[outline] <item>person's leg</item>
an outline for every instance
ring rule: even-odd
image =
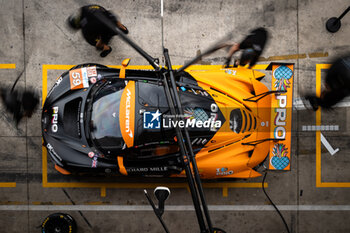
[[[106,57],[112,50],[111,46],[108,45],[108,43],[112,37],[113,36],[107,35],[99,37],[102,38],[98,40],[96,44],[96,48],[100,49],[101,50],[103,51],[100,54],[101,57]]]
[[[106,57],[112,50],[113,49],[101,40],[98,40],[96,44],[96,48],[100,50],[102,50],[102,52],[100,54],[101,57]]]
[[[315,96],[316,95],[307,95],[300,99],[304,100],[303,101],[306,108],[308,109],[312,108],[313,111],[316,111],[319,107],[320,105],[319,104],[321,100],[321,99]]]
[[[128,34],[129,31],[128,30],[126,27],[127,26],[124,26],[120,21],[116,21],[118,22],[116,23],[118,28],[123,31],[124,34]]]
[[[333,90],[327,89],[323,91],[322,90],[321,97],[317,97],[314,95],[307,95],[304,97],[310,104],[313,110],[315,111],[320,107],[324,108],[325,109],[330,109],[339,102],[347,96],[340,90]]]
[[[335,105],[346,97],[346,94],[340,89],[338,90],[330,90],[324,91],[321,95],[321,97],[318,103],[322,108],[330,109],[331,107]]]

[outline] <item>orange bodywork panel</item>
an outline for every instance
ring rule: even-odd
[[[255,145],[242,145],[245,143],[270,138],[270,129],[269,125],[271,110],[271,97],[268,95],[256,102],[244,100],[256,95],[270,91],[264,84],[257,80],[265,76],[263,73],[253,70],[242,68],[234,69],[206,70],[187,70],[196,80],[201,87],[211,95],[225,118],[225,122],[210,141],[196,154],[196,159],[201,177],[205,179],[220,178],[247,178],[260,176],[261,174],[252,169],[265,159],[269,152],[269,141]],[[242,124],[243,126],[240,132],[235,132],[230,129],[230,112],[235,109],[240,109],[242,116]]]
[[[126,86],[122,94],[120,102],[119,113],[119,121],[121,133],[125,142],[127,146],[128,147],[132,147],[134,144],[134,129],[135,121],[134,123],[135,115],[135,83],[134,81],[130,81]]]
[[[55,165],[55,169],[59,172],[64,175],[69,175],[72,174],[68,171],[64,169],[56,164]]]
[[[118,161],[119,172],[123,175],[127,175],[127,173],[126,169],[124,165],[123,157],[119,156],[118,157],[117,161]]]

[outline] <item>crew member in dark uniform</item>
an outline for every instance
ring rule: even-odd
[[[111,39],[115,34],[102,22],[96,18],[94,14],[97,12],[101,13],[114,23],[123,33],[128,34],[128,30],[118,19],[114,14],[102,7],[98,5],[88,5],[79,9],[79,11],[76,15],[72,15],[68,18],[68,22],[70,26],[74,29],[81,29],[84,37],[89,44],[96,47],[98,49],[103,51],[100,54],[101,57],[105,57],[113,50],[108,44]]]
[[[345,98],[345,97],[350,96],[350,54],[345,55],[345,56],[335,59],[327,73],[325,81],[327,87],[322,92],[320,98],[312,94],[308,94],[304,96],[304,103],[308,108],[308,102],[314,111],[315,111],[320,107],[327,109],[329,109],[336,104]]]
[[[242,53],[240,60],[239,60],[239,65],[245,65],[249,63],[249,68],[250,68],[255,65],[265,46],[268,36],[266,29],[262,28],[258,28],[256,29],[251,31],[250,33],[241,43],[237,43],[233,44],[229,51],[227,58],[226,57],[225,67],[229,67],[230,61],[231,63],[231,58],[233,54],[240,50],[243,50]],[[238,64],[234,64],[234,65],[238,65]]]
[[[15,85],[11,88],[7,87],[0,87],[0,96],[5,107],[8,113],[12,114],[16,127],[17,127],[22,118],[26,117],[30,118],[39,104],[39,97],[37,93],[34,89],[30,88],[25,89],[23,88],[17,88],[17,90],[13,90]]]

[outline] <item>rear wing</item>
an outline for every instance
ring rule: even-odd
[[[271,112],[270,137],[279,141],[270,141],[269,166],[269,170],[290,170],[291,155],[291,140],[292,118],[293,89],[294,69],[294,63],[271,63],[265,70],[272,70],[272,82],[271,91],[287,91],[283,93],[275,94],[271,97]]]

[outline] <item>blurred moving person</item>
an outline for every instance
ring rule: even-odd
[[[76,30],[81,29],[84,38],[90,45],[95,46],[99,50],[103,50],[100,54],[101,57],[105,57],[113,50],[108,44],[111,39],[116,33],[113,32],[94,16],[94,13],[99,12],[106,16],[110,20],[125,34],[128,34],[128,30],[118,19],[115,15],[101,6],[97,5],[88,5],[81,8],[76,14],[69,16],[68,23],[70,27]]]
[[[1,89],[0,87],[0,95],[6,110],[8,112],[12,115],[15,122],[16,128],[23,117],[31,117],[33,113],[37,107],[39,103],[39,95],[32,89],[25,90],[23,89],[16,90],[2,87]]]
[[[252,30],[246,38],[240,43],[234,43],[230,49],[227,56],[225,64],[225,68],[229,67],[233,54],[240,50],[243,50],[242,53],[240,60],[236,64],[235,62],[234,66],[240,65],[243,66],[247,64],[249,64],[249,68],[253,67],[255,65],[259,58],[262,53],[268,38],[268,32],[263,28],[259,28]]]
[[[335,105],[346,97],[350,95],[350,54],[348,54],[339,58],[338,58],[333,61],[331,66],[327,73],[325,81],[326,86],[319,97],[313,94],[306,94],[303,98],[304,104],[306,108],[311,108],[315,111],[320,107],[327,109],[331,109]]]

